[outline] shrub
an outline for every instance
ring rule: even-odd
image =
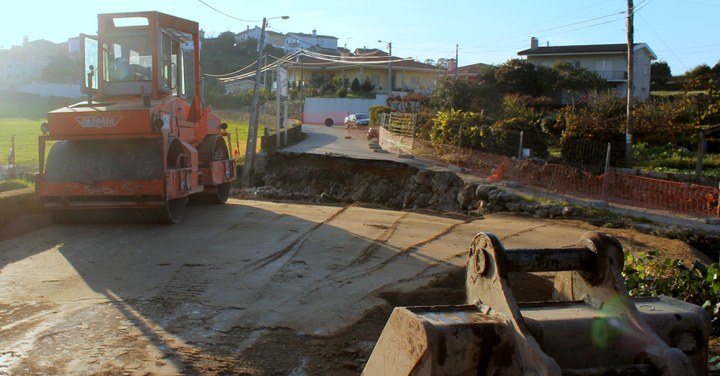
[[[355,92],[359,92],[360,90],[360,83],[358,78],[357,77],[353,79],[353,80],[350,87],[351,91]]]
[[[437,144],[452,145],[457,145],[461,140],[461,147],[479,150],[484,148],[484,142],[488,142],[490,134],[490,129],[485,123],[484,115],[480,113],[450,110],[449,112],[439,111],[433,120],[433,125],[429,133],[430,141]],[[462,140],[459,139],[461,128],[462,130]]]
[[[563,160],[572,164],[593,165],[598,165],[598,161],[603,161],[607,143],[611,142],[611,162],[615,167],[624,164],[625,133],[626,111],[624,99],[608,95],[588,97],[583,103],[576,106],[568,106],[558,111],[557,118],[557,126],[562,130],[561,151]]]
[[[659,295],[670,296],[694,304],[702,306],[711,316],[713,331],[717,335],[720,331],[720,300],[717,295],[720,290],[720,267],[716,262],[707,267],[698,262],[689,267],[679,260],[667,259],[660,259],[657,251],[651,252],[641,252],[634,256],[630,253],[625,253],[625,264],[622,274],[629,292],[630,296],[645,297],[655,297]]]
[[[382,113],[390,113],[392,109],[388,106],[380,105],[376,105],[374,106],[370,106],[369,109],[370,125],[377,125],[379,122],[379,114]]]
[[[510,156],[517,156],[520,144],[520,136],[522,131],[522,148],[531,149],[533,157],[545,159],[549,156],[547,138],[540,125],[531,123],[519,118],[510,118],[493,123],[491,127],[492,139],[492,148],[498,154]]]
[[[366,78],[360,87],[360,91],[368,93],[372,92],[375,88],[375,86],[370,80]]]

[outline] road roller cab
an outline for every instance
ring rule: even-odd
[[[224,123],[208,108],[203,106],[200,96],[200,47],[197,23],[157,12],[99,14],[98,37],[81,36],[81,51],[85,93],[87,100],[49,112],[47,123],[42,125],[43,134],[39,139],[39,171],[36,187],[38,197],[54,218],[65,219],[96,220],[96,215],[102,219],[156,220],[174,223],[182,218],[188,200],[192,198],[202,202],[223,203],[228,199],[231,181],[236,178],[236,167],[226,145],[232,144]]]

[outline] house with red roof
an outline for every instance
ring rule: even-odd
[[[387,94],[393,91],[406,91],[431,92],[441,73],[437,67],[419,62],[413,59],[391,56],[385,52],[377,49],[356,49],[353,54],[341,49],[329,50],[314,48],[315,49],[303,50],[304,54],[297,57],[287,64],[290,82],[303,82],[307,84],[313,75],[325,76],[331,79],[336,78],[344,78],[351,82],[356,78],[362,83],[367,79],[375,85],[375,92]]]

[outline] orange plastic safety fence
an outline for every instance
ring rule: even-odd
[[[560,164],[540,163],[535,161],[513,158],[454,146],[437,144],[426,141],[387,133],[386,140],[392,140],[393,148],[417,156],[440,161],[469,169],[492,180],[509,180],[561,194],[654,210],[663,210],[697,216],[711,216],[720,217],[719,188],[650,178],[613,172],[601,175],[595,175],[574,167]]]

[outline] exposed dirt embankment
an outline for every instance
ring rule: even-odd
[[[421,171],[405,164],[388,161],[362,160],[340,157],[316,155],[284,155],[278,154],[269,158],[261,182],[262,186],[253,189],[254,194],[270,198],[278,198],[347,203],[352,202],[372,203],[394,209],[404,209],[421,208],[450,212],[462,210],[462,206],[458,202],[457,197],[464,187],[464,183],[456,174],[446,171]]]
[[[277,154],[268,158],[262,171],[256,174],[257,187],[236,192],[236,196],[277,200],[294,200],[308,202],[349,203],[363,203],[379,205],[398,210],[426,210],[447,213],[460,213],[475,216],[504,211],[523,213],[538,218],[570,218],[579,219],[609,230],[613,228],[632,228],[637,231],[666,238],[683,240],[711,259],[716,259],[718,252],[718,235],[694,230],[660,225],[635,224],[631,219],[618,216],[604,215],[597,210],[587,210],[582,207],[542,203],[506,190],[499,185],[467,182],[451,171],[420,170],[406,164],[383,160],[364,160],[325,155],[301,154]]]
[[[33,188],[27,188],[23,189],[15,190],[4,192],[0,192],[0,240],[21,234],[29,229],[37,228],[46,226],[49,222],[48,218],[42,214],[43,210],[40,204],[37,200]]]

